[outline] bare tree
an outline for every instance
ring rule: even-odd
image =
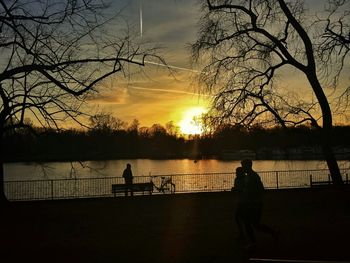
[[[135,132],[133,133],[137,134],[140,126],[140,123],[138,119],[134,119],[129,125],[127,128],[128,131],[131,132]]]
[[[113,116],[112,114],[108,113],[101,112],[90,117],[89,119],[90,123],[90,127],[92,131],[96,131],[103,132],[111,133],[116,131],[125,130],[127,126],[125,122],[120,119]]]
[[[169,133],[169,135],[177,137],[179,131],[179,127],[175,125],[173,121],[170,121],[165,124],[165,128],[168,135]]]
[[[80,115],[84,113],[84,103],[87,95],[97,91],[98,84],[107,78],[117,73],[128,74],[129,65],[143,66],[146,56],[153,56],[154,49],[147,49],[133,44],[128,35],[121,36],[117,32],[118,27],[112,17],[106,17],[105,12],[108,7],[102,0],[66,0],[62,1],[54,0],[37,0],[33,1],[23,0],[6,1],[0,0],[0,51],[1,57],[0,68],[0,139],[6,131],[25,125],[24,119],[29,117],[44,127],[60,128],[61,123],[71,119],[81,124]],[[7,150],[0,146],[0,190],[1,200],[5,200],[3,180],[3,155]],[[119,14],[114,14],[114,19]]]
[[[320,63],[323,66],[320,67],[329,81],[329,86],[336,88],[339,83],[339,78],[348,60],[348,56],[350,51],[350,0],[328,0],[324,17],[318,17],[317,22],[320,26],[321,29],[319,34],[317,35],[318,39],[316,43],[316,50]],[[347,86],[336,100],[337,108],[340,112],[348,112],[350,89],[350,85]]]
[[[345,60],[350,51],[350,24],[349,20],[350,12],[350,0],[328,0],[327,13],[326,18],[320,18],[317,22],[321,24],[323,30],[321,32],[318,36],[320,39],[317,49],[318,55],[323,63],[323,66],[327,68],[328,67],[337,66],[334,75],[338,78],[340,70],[343,70]]]
[[[193,59],[197,62],[206,64],[201,73],[199,80],[214,96],[212,113],[215,121],[249,125],[257,123],[268,125],[278,124],[285,127],[307,124],[319,130],[320,143],[334,183],[338,185],[344,184],[330,143],[333,123],[330,103],[320,79],[330,72],[322,71],[323,64],[314,46],[321,43],[319,29],[321,24],[308,20],[303,1],[267,0],[211,0],[207,0],[203,5],[203,15],[201,19],[198,39],[192,46]],[[305,87],[295,91],[288,90],[278,79],[280,73],[284,73],[293,69],[305,77],[313,93],[312,97],[305,96]],[[334,74],[339,76],[341,69]]]

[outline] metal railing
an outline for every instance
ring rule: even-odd
[[[13,201],[18,200],[43,200],[66,199],[102,197],[112,197],[111,188],[112,184],[123,184],[125,180],[121,177],[102,177],[100,178],[85,178],[67,179],[45,180],[17,181],[5,181],[5,193],[8,199]],[[169,177],[176,188],[176,193],[197,192],[207,192],[230,191],[236,174],[228,172],[220,173],[181,174],[154,175],[152,176],[138,176],[134,177],[134,183],[140,183],[152,181],[158,187],[161,183],[162,177]],[[331,182],[328,170],[287,170],[285,171],[264,171],[258,172],[266,189],[305,188],[311,187],[316,182]],[[344,181],[349,184],[349,175],[350,169],[340,169]],[[154,194],[158,193],[156,189]],[[143,193],[134,193],[138,195]],[[124,195],[121,192],[120,196]]]

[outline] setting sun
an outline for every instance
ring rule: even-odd
[[[202,134],[204,130],[203,125],[201,118],[203,114],[207,113],[207,109],[206,109],[202,107],[193,107],[195,108],[191,108],[184,112],[183,117],[183,118],[179,123],[180,129],[183,134],[190,135]]]

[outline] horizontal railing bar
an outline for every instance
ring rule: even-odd
[[[69,178],[63,179],[65,178],[53,179],[42,179],[36,180],[38,179],[30,180],[8,180],[4,181],[5,183],[10,182],[42,182],[59,181],[68,181],[85,180],[96,180],[101,179],[99,180],[112,179],[119,179],[123,177],[87,177],[85,178]],[[138,175],[137,177],[139,177]]]
[[[19,183],[24,182],[39,182],[62,181],[67,181],[90,180],[97,180],[116,179],[120,179],[123,177],[119,176],[108,177],[104,176],[106,177],[96,177],[74,178],[65,178],[67,179],[62,178],[56,179],[24,180],[6,180],[4,181],[5,183],[10,182],[8,183],[15,182]],[[217,175],[227,175],[236,173],[234,172],[214,172],[212,173],[185,173],[165,174],[143,175],[138,176],[134,176],[134,178],[148,178],[152,177],[173,176],[194,176]],[[307,170],[271,170],[255,171],[259,174],[272,173],[287,173],[310,172],[327,172],[330,170],[326,169],[311,169]],[[341,173],[343,171],[347,171],[350,169],[340,169]]]
[[[17,201],[36,200],[51,200],[105,197],[112,197],[111,186],[114,183],[124,183],[124,178],[114,176],[112,177],[93,177],[58,179],[26,180],[10,181],[5,181],[5,192],[8,196],[9,200]],[[156,187],[153,193],[157,195],[167,193],[173,193],[175,192],[169,192],[169,185],[163,185],[163,177],[170,179],[171,184],[175,186],[174,191],[177,193],[190,193],[230,191],[232,187],[235,176],[235,172],[228,172],[190,173],[174,174],[160,174],[135,176],[134,183],[143,182],[148,182],[152,180]],[[261,178],[266,189],[282,189],[305,188],[313,187],[313,182],[328,182],[331,180],[328,169],[309,169],[307,170],[289,170],[267,171],[257,171]],[[350,169],[340,169],[345,184],[349,185],[348,176]],[[123,196],[122,192],[116,196]]]

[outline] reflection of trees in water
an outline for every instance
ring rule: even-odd
[[[40,171],[40,173],[44,179],[50,179],[50,174],[52,174],[52,173],[55,168],[53,168],[50,164],[46,163],[35,163],[35,168],[38,168]]]
[[[192,174],[196,173],[223,172],[234,171],[236,167],[240,166],[240,160],[225,161],[215,160],[201,160],[196,163],[191,160],[159,160],[137,159],[132,160],[128,159],[124,160],[111,160],[91,163],[87,162],[93,169],[86,168],[86,170],[78,163],[74,163],[76,171],[76,178],[99,178],[120,176],[127,162],[131,163],[135,168],[133,171],[135,176],[149,176],[149,171],[152,171],[151,175],[158,176],[169,174],[184,174],[188,173]],[[14,163],[8,164],[12,169],[6,169],[6,181],[15,180],[30,180],[53,179],[70,179],[71,162],[55,162],[53,163],[45,163],[46,175],[38,172],[38,169],[41,169],[39,165],[35,163]],[[318,169],[326,169],[326,162],[316,160],[312,161],[270,160],[255,160],[252,167],[257,171],[301,170]],[[350,169],[350,160],[338,161],[341,168],[346,169]],[[85,175],[83,171],[88,171]]]

